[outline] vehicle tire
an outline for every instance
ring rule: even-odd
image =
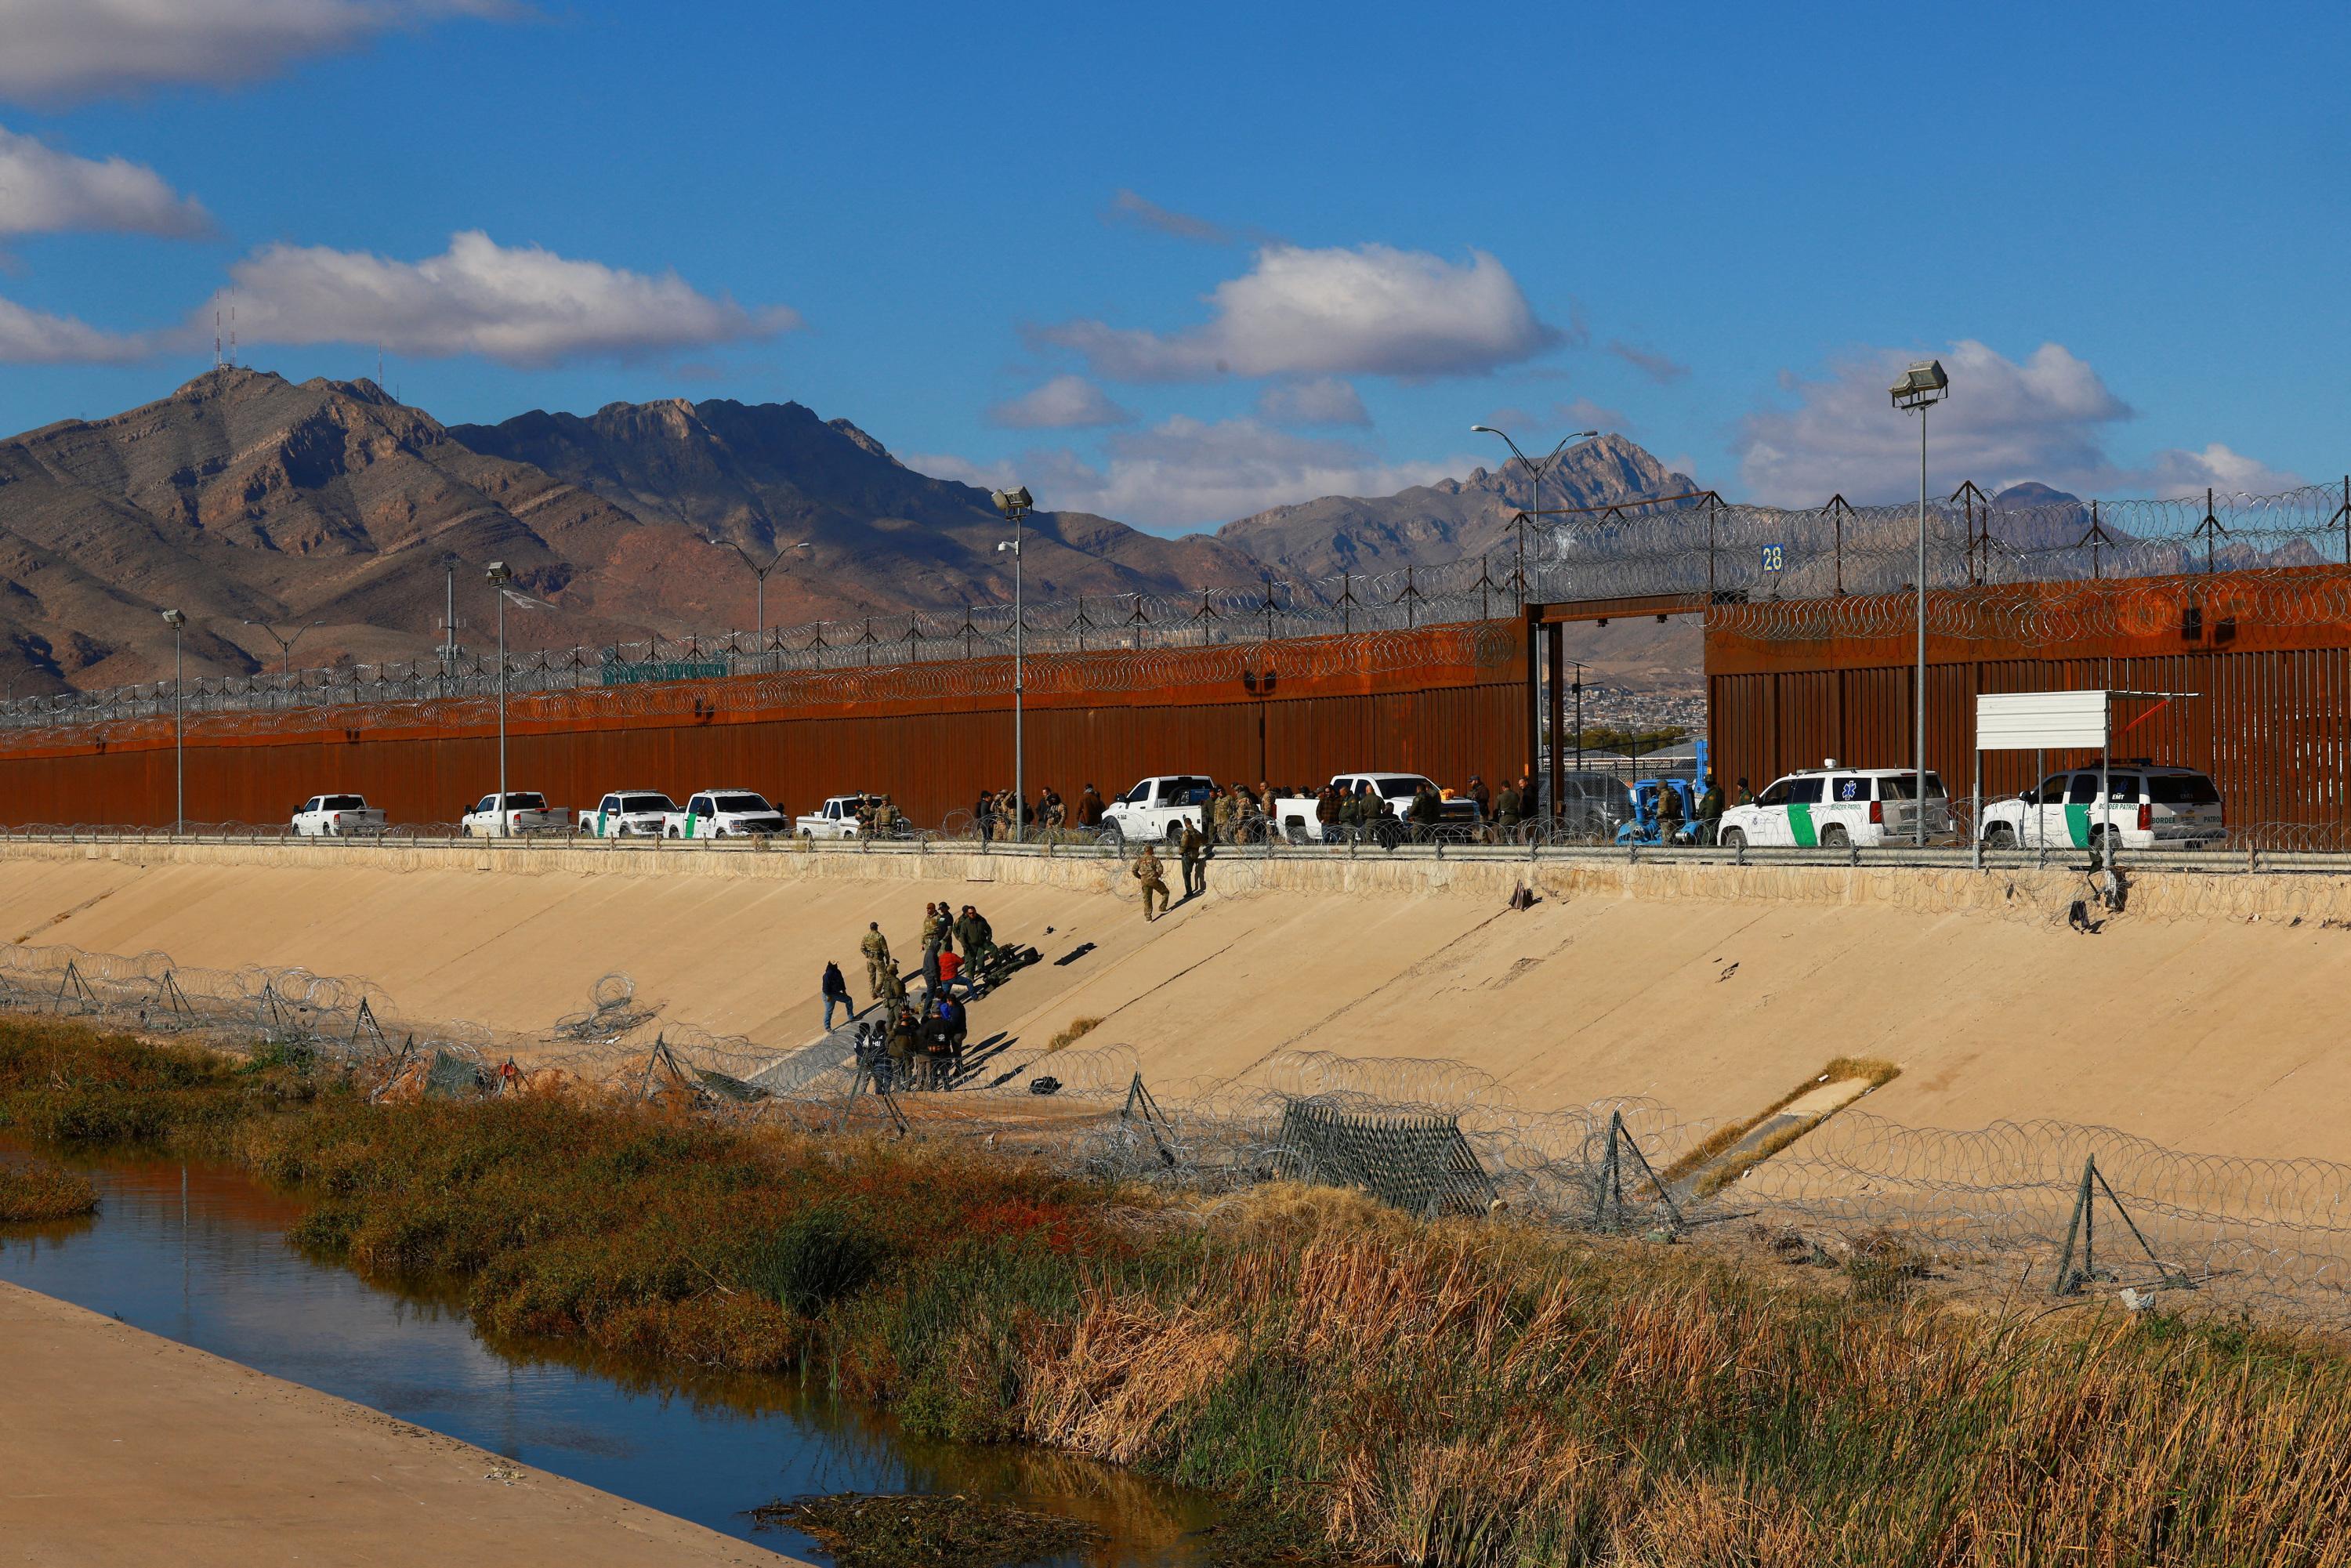
[[[1747,844],[1747,839],[1743,830],[1736,827],[1721,830],[1719,840],[1721,846],[1736,851],[1743,851]]]
[[[813,841],[813,837],[812,830],[805,829],[799,829],[799,836],[803,841]]]
[[[1995,822],[1987,826],[1984,836],[1985,847],[1999,850],[2011,850],[2017,847],[2017,837],[2014,828],[2006,822]]]
[[[1822,848],[1844,849],[1850,846],[1850,834],[1844,826],[1832,824],[1823,830],[1819,835],[1819,841]]]
[[[1184,824],[1180,821],[1168,823],[1165,831],[1165,841],[1172,845],[1180,845]]]

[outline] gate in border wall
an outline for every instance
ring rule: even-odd
[[[1493,782],[1525,767],[1524,627],[1519,621],[1491,621],[1248,644],[1041,654],[1026,661],[1026,775],[1031,793],[1049,784],[1071,800],[1089,781],[1111,796],[1142,776],[1180,771],[1295,786],[1364,767],[1420,771],[1454,787],[1479,772]],[[611,789],[752,789],[799,812],[832,792],[887,789],[917,823],[934,824],[987,789],[1012,785],[1012,661],[995,659],[530,693],[507,701],[509,783],[565,806],[589,806]],[[184,746],[189,821],[282,821],[308,795],[360,792],[399,821],[447,821],[496,785],[496,708],[491,697],[191,716]],[[173,818],[173,729],[170,716],[0,734],[0,822],[166,826]]]

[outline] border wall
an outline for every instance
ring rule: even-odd
[[[1973,779],[1974,698],[1978,694],[2090,688],[2194,694],[2119,706],[2112,754],[2203,768],[2220,787],[2231,823],[2351,824],[2346,774],[2351,760],[2351,567],[2317,567],[2119,580],[2001,584],[1929,591],[1928,602],[1927,761],[1957,797],[1968,795]],[[1774,776],[1834,757],[1855,766],[1907,766],[1913,751],[1917,596],[1900,593],[1716,604],[1707,619],[1706,658],[1715,772],[1728,784],[1744,776],[1759,792]],[[2033,753],[1991,753],[1982,756],[1984,795],[2009,795],[2035,782]],[[2049,753],[2050,769],[2095,759],[2096,753]]]
[[[1152,773],[1185,771],[1295,785],[1364,766],[1417,770],[1456,786],[1476,772],[1494,780],[1526,767],[1523,626],[1492,621],[1286,641],[1033,655],[1025,662],[1026,779],[1031,796],[1049,784],[1072,800],[1090,780],[1109,795]],[[590,806],[608,789],[747,788],[802,812],[831,793],[885,789],[920,824],[970,808],[979,789],[1013,784],[1013,660],[984,659],[645,685],[592,685],[511,695],[507,704],[508,783],[568,807]],[[470,697],[188,716],[185,735],[186,821],[282,821],[308,795],[360,792],[398,821],[447,822],[497,784],[497,703]],[[174,728],[171,715],[0,734],[0,821],[168,825],[174,818]]]

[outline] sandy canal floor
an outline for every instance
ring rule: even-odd
[[[8,1284],[0,1284],[0,1562],[58,1568],[210,1568],[285,1563],[480,1565],[776,1564],[789,1560],[583,1485],[523,1468],[471,1446]]]

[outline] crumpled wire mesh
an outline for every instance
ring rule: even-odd
[[[1701,1195],[1687,1164],[1712,1129],[1642,1096],[1541,1110],[1524,1105],[1492,1075],[1457,1061],[1281,1052],[1244,1082],[1148,1084],[1138,1055],[1124,1044],[1009,1055],[978,1066],[947,1093],[876,1094],[859,1073],[847,1030],[792,1051],[653,1017],[624,974],[600,977],[580,1011],[536,1033],[412,1017],[366,980],[288,967],[184,968],[156,951],[129,956],[0,944],[0,1008],[201,1039],[229,1051],[267,1051],[351,1077],[379,1100],[591,1091],[732,1121],[1020,1141],[1087,1175],[1214,1195],[1294,1172],[1282,1143],[1284,1112],[1302,1103],[1353,1117],[1455,1124],[1507,1211],[1573,1228],[1671,1234],[1705,1243],[1758,1235],[1834,1254],[1894,1243],[1961,1274],[2050,1274],[2092,1157],[2153,1259],[2108,1219],[2103,1257],[2114,1281],[2191,1286],[2198,1305],[2351,1328],[2351,1165],[2312,1159],[2237,1157],[2183,1152],[2117,1130],[2040,1120],[1960,1130],[1912,1127],[1851,1107],[1722,1187]],[[568,1019],[643,1012],[632,1029],[582,1034]],[[1058,1082],[1050,1096],[1029,1087],[1045,1075]]]

